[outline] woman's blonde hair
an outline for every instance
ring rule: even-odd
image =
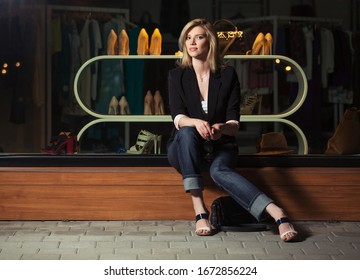
[[[179,49],[184,54],[179,64],[182,67],[192,67],[192,59],[188,53],[185,44],[187,36],[191,29],[197,26],[201,26],[205,31],[209,44],[209,51],[207,57],[207,61],[209,62],[211,71],[214,72],[220,67],[224,66],[223,58],[221,54],[218,49],[218,41],[216,32],[212,24],[208,20],[199,18],[198,19],[194,19],[187,23],[182,30],[179,39]]]

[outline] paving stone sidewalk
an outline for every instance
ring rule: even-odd
[[[276,226],[269,225],[269,230],[262,232],[221,232],[209,237],[199,237],[194,234],[194,222],[188,221],[0,221],[0,260],[150,260],[158,259],[165,260],[258,260],[314,260],[360,260],[360,222],[294,222],[296,229],[300,232],[299,241],[288,243],[282,242],[276,232]]]

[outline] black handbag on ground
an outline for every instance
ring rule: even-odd
[[[263,231],[267,230],[266,224],[261,224],[247,211],[235,201],[232,197],[228,196],[224,196],[218,198],[214,200],[211,206],[211,215],[210,220],[211,224],[216,230],[232,232],[244,232]]]

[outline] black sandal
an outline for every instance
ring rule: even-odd
[[[205,226],[207,227],[201,227],[196,229],[195,232],[197,235],[202,236],[206,236],[211,235],[211,227],[209,226]],[[209,215],[206,213],[202,213],[197,215],[196,215],[195,219],[197,224],[198,220],[205,219],[209,222]],[[209,233],[205,234],[201,234],[200,232],[202,231],[206,231]]]
[[[290,222],[289,218],[285,217],[282,217],[276,221],[277,225],[279,226],[284,223],[289,223],[291,230],[286,231],[280,235],[280,237],[283,241],[287,242],[294,239],[298,233],[293,227],[293,226]],[[289,239],[285,239],[284,236],[289,233],[293,233],[294,235],[293,237]]]

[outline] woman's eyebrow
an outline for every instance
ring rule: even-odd
[[[194,36],[199,36],[200,35],[204,36],[207,34],[205,33],[199,33],[191,35]],[[191,36],[189,33],[187,36]]]

